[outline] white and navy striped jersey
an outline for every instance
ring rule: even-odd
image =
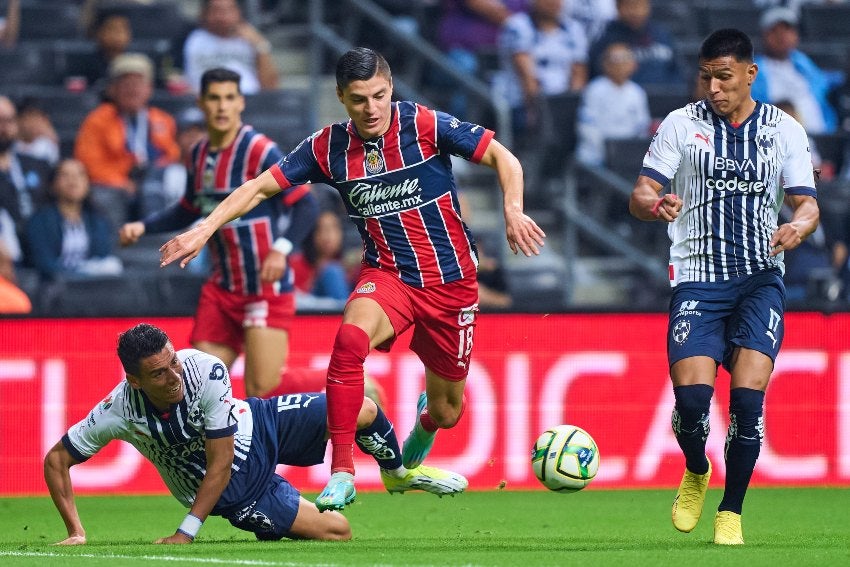
[[[742,123],[734,126],[713,111],[704,100],[671,112],[660,126],[643,161],[641,173],[666,186],[682,200],[682,209],[678,218],[667,227],[672,242],[670,252],[670,279],[673,286],[682,282],[709,282],[722,281],[776,267],[784,270],[782,255],[770,256],[770,239],[777,226],[778,213],[785,194],[816,196],[811,159],[806,133],[798,122],[775,106],[758,102],[752,114]]]
[[[76,460],[82,462],[91,457],[113,439],[129,442],[155,466],[172,494],[186,507],[191,507],[206,472],[205,440],[235,435],[235,454],[232,470],[236,472],[245,461],[251,446],[253,426],[251,409],[245,401],[233,398],[228,370],[218,358],[193,349],[185,349],[177,352],[184,369],[184,399],[164,415],[152,405],[142,392],[133,388],[124,380],[82,420],[69,429],[62,442]]]

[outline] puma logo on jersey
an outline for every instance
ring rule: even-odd
[[[695,133],[695,138],[704,141],[706,145],[711,146],[711,143],[709,139],[706,135],[699,133]]]

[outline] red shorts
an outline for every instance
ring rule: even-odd
[[[355,290],[348,299],[368,298],[377,302],[388,316],[395,332],[395,337],[378,347],[379,350],[388,351],[397,337],[410,327],[414,327],[409,349],[417,354],[425,366],[442,377],[454,381],[464,380],[468,373],[478,309],[478,287],[476,278],[467,278],[446,284],[424,288],[418,288],[407,285],[396,276],[384,270],[363,266]]]
[[[202,341],[226,345],[238,352],[242,350],[244,335],[243,329],[247,327],[267,327],[289,331],[295,313],[294,294],[286,293],[276,296],[261,296],[257,295],[245,296],[234,294],[223,289],[213,282],[208,281],[203,285],[195,318],[191,339],[193,344]]]

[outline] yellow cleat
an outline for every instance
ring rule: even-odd
[[[682,532],[691,532],[699,521],[704,503],[708,485],[712,470],[710,461],[706,474],[698,475],[693,473],[686,469],[674,500],[672,508],[672,521],[675,528]]]
[[[741,515],[730,511],[721,511],[716,514],[714,524],[714,543],[721,545],[743,545],[744,543],[742,532]]]
[[[404,476],[399,478],[393,476],[383,469],[381,471],[381,478],[388,493],[403,493],[410,490],[422,490],[441,497],[445,495],[453,495],[464,491],[468,484],[467,479],[460,474],[428,466],[421,465],[408,471]]]

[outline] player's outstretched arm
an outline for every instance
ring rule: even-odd
[[[161,268],[177,260],[181,260],[180,267],[184,268],[191,260],[197,256],[213,233],[226,223],[241,216],[254,208],[265,199],[280,191],[280,187],[270,172],[267,170],[258,177],[248,181],[235,190],[225,199],[215,207],[208,217],[188,230],[176,236],[167,242],[160,248],[161,256]]]
[[[521,250],[526,256],[539,255],[540,249],[544,244],[545,233],[534,221],[523,212],[523,172],[519,159],[494,138],[489,144],[480,162],[495,169],[503,194],[503,203],[506,228],[506,237],[512,251],[516,254]]]
[[[86,543],[86,535],[76,508],[74,494],[70,476],[70,467],[78,463],[60,441],[49,451],[44,460],[44,477],[52,499],[65,524],[69,536],[65,539],[54,544],[57,545],[81,545]]]
[[[630,197],[629,210],[632,215],[640,220],[649,221],[661,220],[667,222],[671,222],[677,218],[682,206],[681,200],[674,194],[660,195],[664,187],[652,178],[641,175],[637,180]]]
[[[185,544],[192,543],[201,525],[210,513],[230,481],[232,464],[234,459],[234,435],[215,439],[207,439],[205,443],[206,463],[206,473],[200,485],[189,514],[179,528],[173,535],[155,540],[154,544]]]

